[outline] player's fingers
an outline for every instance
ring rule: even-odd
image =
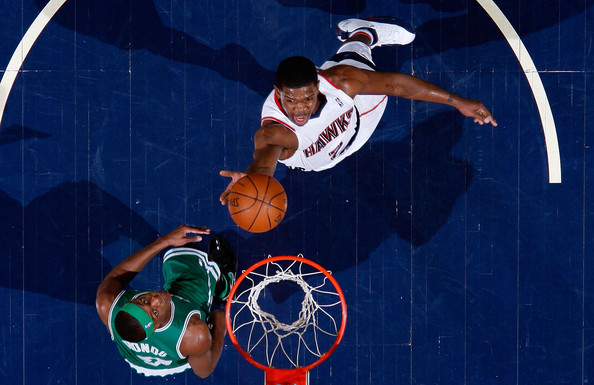
[[[490,123],[494,126],[498,126],[496,122],[493,118],[490,112],[481,104],[477,109],[475,113],[475,122],[476,122],[480,124],[486,123],[486,124]]]
[[[228,191],[230,190],[226,189],[221,195],[219,199],[221,204],[224,206],[227,202],[227,198],[229,193]]]
[[[222,205],[226,205],[228,196],[232,188],[238,179],[234,178],[232,180],[227,186],[223,193],[221,194],[220,199],[219,199]]]
[[[225,190],[221,195],[219,199],[222,205],[226,205],[227,203],[227,198],[232,188],[237,181],[243,177],[247,175],[247,174],[237,171],[233,171],[223,170],[218,173],[222,176],[232,178]]]
[[[193,233],[204,234],[208,234],[210,233],[210,229],[204,226],[195,227],[193,226],[188,226],[189,230]]]
[[[192,242],[199,242],[203,240],[202,236],[200,236],[196,235],[196,236],[189,237],[188,236],[187,241]]]

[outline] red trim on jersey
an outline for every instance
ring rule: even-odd
[[[335,88],[341,90],[342,92],[342,89],[341,89],[332,83],[328,78],[323,75],[319,73],[318,72],[318,76],[324,79],[331,85]]]
[[[274,101],[276,105],[280,112],[288,118],[288,115],[282,106],[282,105],[279,100],[275,91],[274,93]],[[282,124],[293,131],[295,131],[293,128],[282,122],[274,118],[270,117],[265,117],[261,119],[261,122],[264,122],[266,120],[271,120],[276,122]],[[337,89],[340,89],[330,82],[327,78],[322,75],[318,73],[318,76],[323,78],[330,84]],[[318,90],[319,94],[323,96],[324,96],[324,94]],[[322,105],[319,107],[321,108],[324,106]]]
[[[281,112],[282,113],[286,116],[288,117],[288,115],[282,106],[280,102],[277,97],[277,93],[275,91],[274,94],[274,99],[275,103]]]
[[[280,124],[284,126],[294,132],[296,130],[292,128],[292,127],[281,121],[273,117],[263,117],[261,120],[261,124],[265,121],[272,121]]]
[[[274,101],[278,108],[281,113],[288,117],[288,115],[282,106],[279,100],[278,100],[276,92],[274,94]],[[324,94],[323,93],[319,91],[319,94],[324,96]]]
[[[379,103],[375,106],[369,110],[364,112],[360,114],[360,117],[365,115],[376,109],[387,97],[387,95],[386,94]]]
[[[376,109],[387,97],[387,95],[384,95],[384,98],[375,106],[369,110],[363,113],[360,113],[360,117]],[[318,73],[318,77],[319,76],[323,78],[331,85],[337,89],[341,90],[343,93],[344,91],[338,87],[328,80],[325,76]],[[353,98],[352,98],[353,100],[355,99]]]

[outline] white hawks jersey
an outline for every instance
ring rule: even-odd
[[[323,76],[318,74],[320,93],[325,96],[326,101],[304,126],[299,126],[292,122],[285,113],[273,90],[267,98],[262,109],[261,121],[271,120],[280,123],[296,134],[299,145],[294,155],[287,159],[278,161],[291,168],[296,168],[306,171],[321,171],[333,167],[347,156],[346,150],[358,131],[359,117],[352,98],[331,83]]]

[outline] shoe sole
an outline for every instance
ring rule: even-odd
[[[339,40],[343,42],[347,40],[350,33],[359,28],[367,28],[374,29],[378,34],[377,30],[381,30],[381,25],[393,25],[401,28],[413,36],[408,40],[401,43],[386,43],[380,44],[379,40],[377,43],[371,46],[372,48],[378,46],[405,45],[410,44],[416,36],[415,28],[408,23],[400,19],[392,17],[381,16],[379,17],[373,17],[361,19],[348,19],[339,23],[336,29],[336,33]],[[344,30],[340,28],[340,24],[349,20],[369,21],[369,24],[365,25],[360,25],[352,30]],[[376,23],[380,25],[380,26],[373,25]]]

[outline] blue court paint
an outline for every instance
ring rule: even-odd
[[[27,55],[35,42],[47,24],[64,3],[67,0],[50,0],[40,13],[28,30],[14,52],[14,53],[7,66],[0,82],[0,123],[2,122],[2,118],[6,104],[9,95],[19,70]]]
[[[504,35],[518,59],[533,92],[538,108],[542,123],[548,157],[549,177],[549,183],[561,183],[561,165],[557,135],[554,119],[546,92],[537,70],[527,50],[518,34],[502,12],[492,0],[476,0],[487,12]]]
[[[78,0],[65,2],[44,27],[15,73],[0,69],[5,77],[18,72],[7,99],[0,128],[0,327],[0,384],[162,384],[164,380],[138,377],[119,356],[95,310],[94,297],[98,283],[119,261],[179,224],[205,225],[227,237],[239,253],[239,271],[270,255],[302,254],[332,271],[347,298],[348,316],[345,336],[333,355],[310,373],[310,384],[584,384],[592,382],[594,307],[590,300],[594,291],[592,138],[594,62],[589,46],[594,37],[594,4],[583,0],[498,0],[494,2],[513,27],[535,66],[527,74],[498,26],[477,1],[459,0],[340,0],[186,1]],[[341,19],[356,16],[393,15],[414,25],[418,36],[411,46],[374,48],[373,57],[379,69],[412,73],[460,95],[480,99],[495,114],[499,127],[478,126],[447,106],[390,98],[383,120],[369,142],[358,153],[331,170],[308,174],[279,166],[276,175],[288,195],[288,212],[282,223],[269,233],[251,234],[237,228],[218,199],[226,181],[217,174],[222,169],[244,169],[252,158],[252,136],[259,123],[261,103],[271,89],[277,62],[290,55],[306,55],[319,65],[340,46],[333,29]],[[49,0],[0,1],[0,63],[7,63]],[[263,372],[242,359],[227,338],[217,370],[205,381],[189,373],[165,379],[169,384],[262,384]],[[550,183],[549,148],[534,90],[526,75],[539,74],[555,119],[563,183]],[[161,258],[157,257],[132,282],[135,289],[162,288]],[[299,316],[290,292],[281,298],[267,298],[270,309],[286,309],[287,320]],[[208,236],[198,247],[207,248]]]

